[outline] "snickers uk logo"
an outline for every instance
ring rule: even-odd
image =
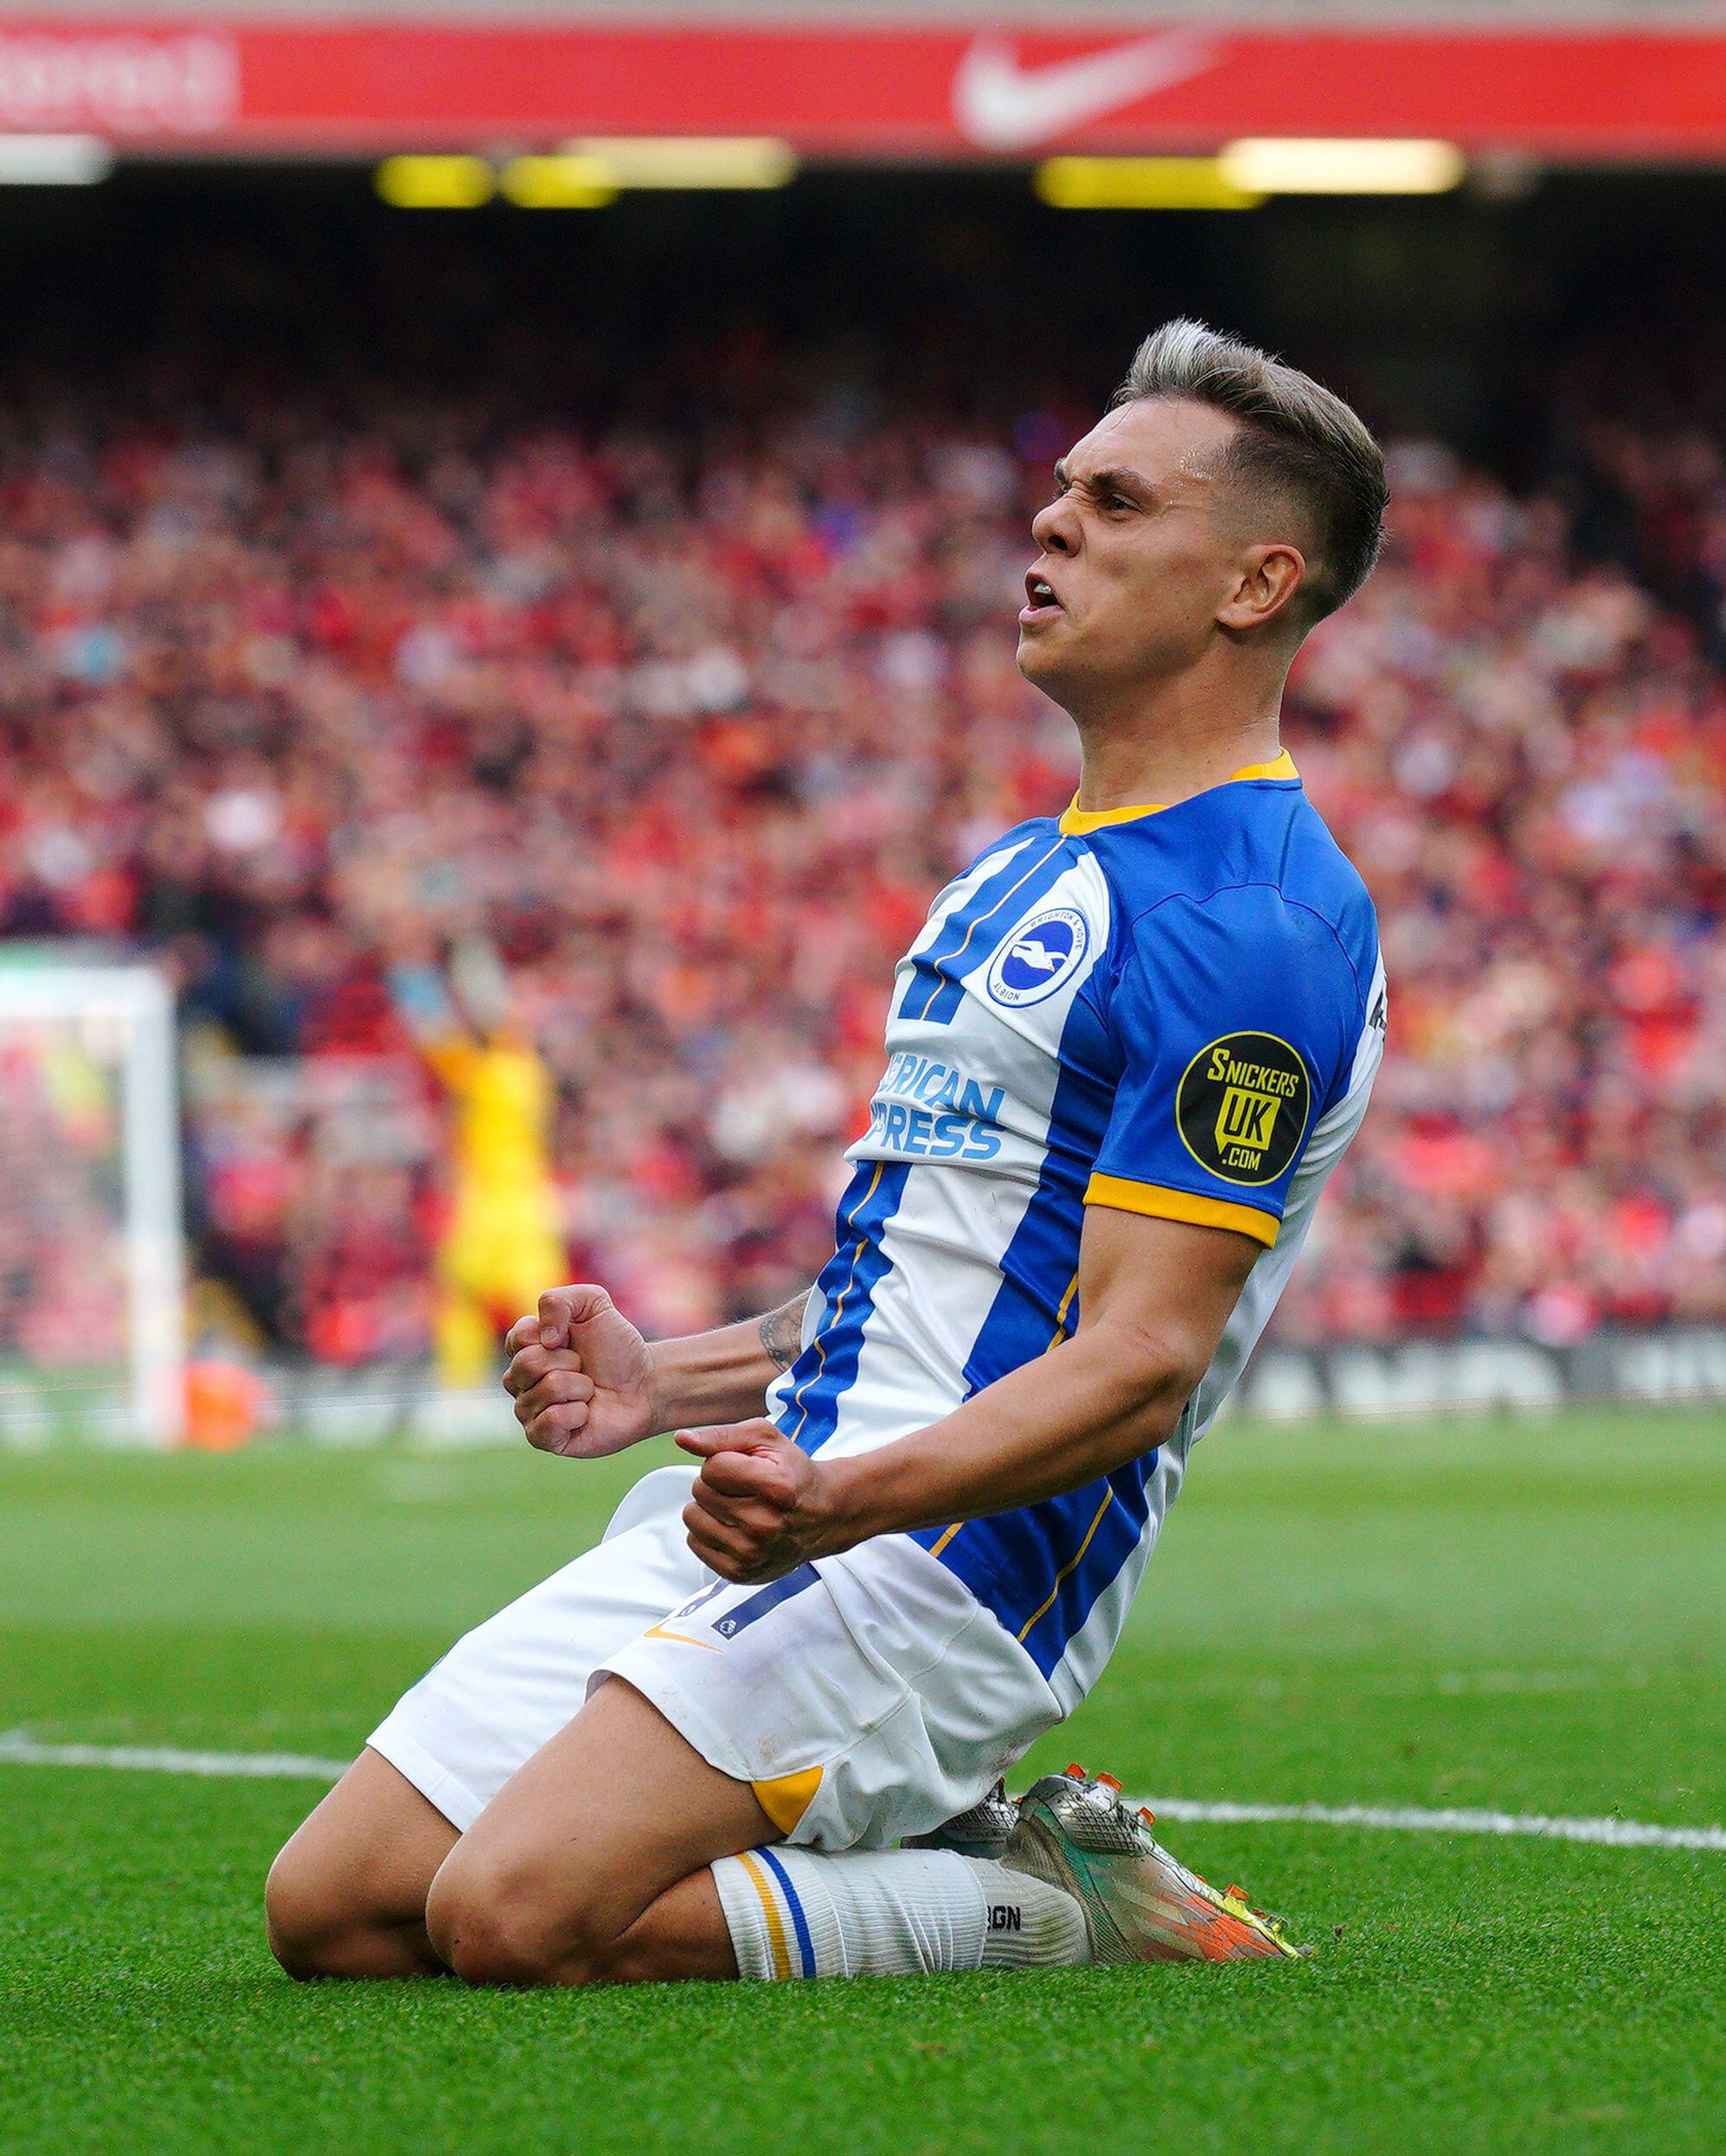
[[[1260,1185],[1275,1181],[1296,1158],[1310,1113],[1312,1083],[1299,1053],[1280,1037],[1259,1032],[1242,1032],[1222,1037],[1203,1049],[1186,1067],[1177,1095],[1177,1123],[1186,1150],[1210,1173],[1240,1184]]]

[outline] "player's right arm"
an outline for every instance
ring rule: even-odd
[[[761,1415],[768,1388],[797,1357],[808,1292],[760,1318],[696,1335],[651,1344],[619,1310],[604,1287],[586,1283],[549,1290],[541,1297],[538,1312],[518,1320],[505,1339],[511,1358],[504,1379],[529,1442],[541,1450],[588,1459],[619,1451],[642,1439],[685,1424],[736,1422]]]

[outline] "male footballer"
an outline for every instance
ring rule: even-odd
[[[1308,377],[1192,322],[1174,321],[1144,343],[1107,414],[1057,465],[1019,619],[1022,671],[1073,717],[1083,763],[1072,806],[1009,831],[940,894],[896,974],[882,1075],[837,1216],[836,1251],[808,1297],[757,1322],[649,1346],[597,1286],[554,1289],[512,1330],[507,1383],[533,1444],[581,1459],[672,1429],[700,1468],[661,1468],[634,1485],[601,1543],[462,1639],[398,1704],[277,1859],[266,1893],[272,1946],[295,1976],[456,1975],[504,1985],[801,1977],[1295,1953],[1279,1924],[1177,1864],[1105,1778],[1047,1777],[1013,1806],[999,1779],[1100,1677],[1189,1459],[1269,1319],[1329,1176],[1361,1121],[1383,1046],[1386,996],[1372,908],[1279,743],[1279,703],[1295,650],[1370,572],[1386,499],[1382,456],[1354,413]]]

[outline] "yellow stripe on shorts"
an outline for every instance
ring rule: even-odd
[[[793,1833],[820,1787],[825,1769],[819,1766],[773,1779],[752,1781],[750,1786],[760,1805],[773,1825],[786,1837]]]

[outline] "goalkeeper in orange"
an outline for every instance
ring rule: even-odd
[[[556,1097],[555,1080],[523,1023],[503,965],[488,945],[464,944],[452,955],[448,985],[432,966],[400,966],[392,973],[392,995],[452,1105],[452,1206],[436,1255],[435,1361],[440,1383],[446,1389],[466,1389],[490,1383],[497,1375],[501,1334],[523,1306],[535,1306],[546,1281],[561,1276],[565,1259],[549,1143]]]

